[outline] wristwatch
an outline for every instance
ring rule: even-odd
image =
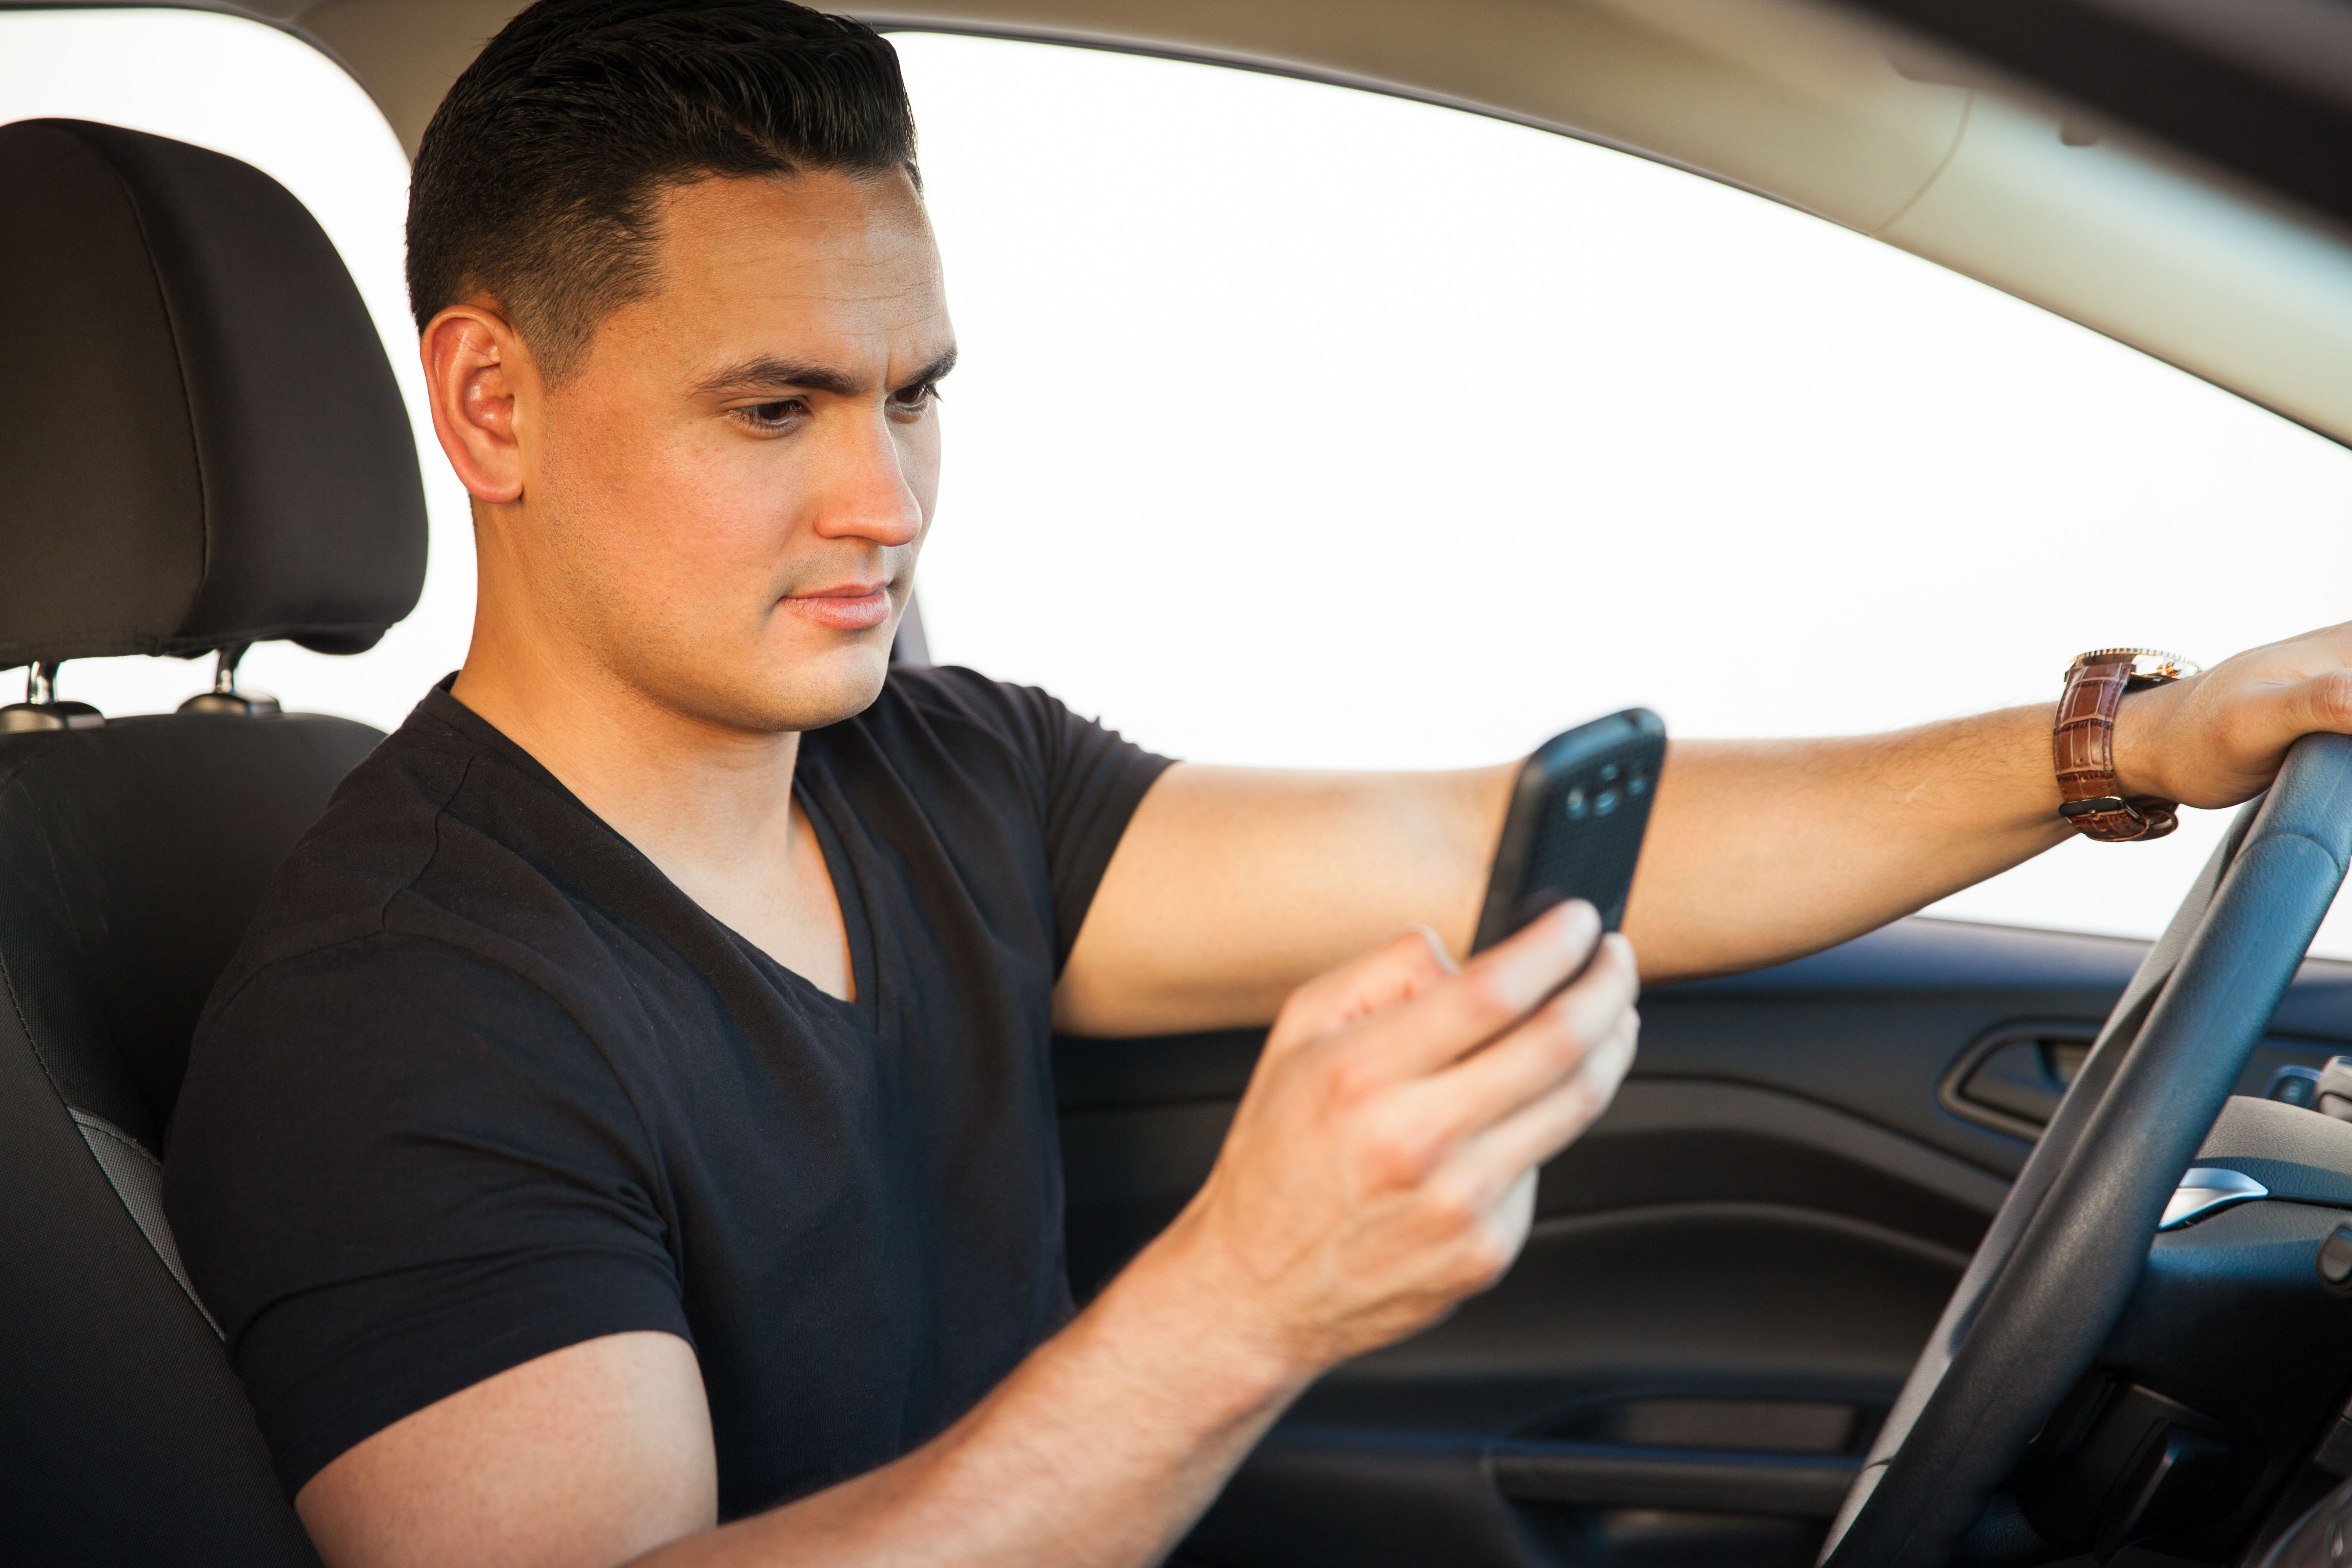
[[[2059,816],[2085,837],[2106,842],[2141,841],[2164,837],[2177,826],[2177,804],[2150,798],[2122,798],[2114,770],[2113,736],[2116,710],[2122,696],[2199,673],[2199,666],[2174,654],[2148,648],[2100,648],[2080,655],[2068,666],[2053,726],[2053,758],[2062,795]]]

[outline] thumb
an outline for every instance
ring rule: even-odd
[[[2337,668],[2293,683],[2279,693],[2278,710],[2287,732],[2277,738],[2281,748],[2304,734],[2320,731],[2352,732],[2352,669]]]

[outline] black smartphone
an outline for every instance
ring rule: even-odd
[[[1622,921],[1664,754],[1665,731],[1657,714],[1637,708],[1594,721],[1549,740],[1525,763],[1514,788],[1473,950],[1480,952],[1512,934],[1551,908],[1576,897],[1595,906],[1605,931],[1616,931]]]

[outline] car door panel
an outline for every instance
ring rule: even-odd
[[[2072,1068],[2146,950],[2143,942],[1915,919],[1778,969],[1647,993],[1641,1058],[1610,1113],[1541,1173],[1536,1224],[1521,1260],[1500,1284],[1421,1335],[1336,1369],[1306,1394],[1245,1465],[1184,1548],[1185,1561],[1207,1564],[1779,1564],[1808,1562],[1829,1514]],[[1072,1278],[1082,1300],[1174,1215],[1208,1172],[1264,1037],[1230,1031],[1180,1039],[1056,1042]],[[2284,1062],[2316,1066],[2352,1041],[2352,963],[2308,963],[2239,1089],[2258,1095]]]
[[[1310,1390],[1195,1535],[1192,1553],[1219,1563],[1549,1563],[1565,1543],[1609,1524],[1592,1516],[1633,1510],[1825,1519],[1965,1263],[1964,1256],[1875,1227],[1762,1204],[1712,1203],[1542,1220],[1508,1281],[1413,1341],[1360,1361]],[[1482,1485],[1448,1501],[1449,1520],[1483,1508],[1488,1523],[1443,1559],[1401,1552],[1394,1543],[1428,1538],[1431,1482],[1402,1490],[1363,1484],[1368,1454],[1395,1471],[1410,1462],[1436,1473],[1479,1472]],[[1748,1410],[1790,1405],[1843,1414],[1829,1451],[1794,1454],[1758,1446]],[[1698,1413],[1664,1434],[1644,1415],[1664,1405]],[[1693,1521],[1691,1549],[1715,1549],[1718,1519]],[[1824,1278],[1843,1282],[1833,1298],[1821,1289]]]

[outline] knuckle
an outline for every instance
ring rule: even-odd
[[[1482,1229],[1483,1210],[1473,1192],[1460,1181],[1430,1182],[1423,1186],[1421,1196],[1423,1208],[1427,1218],[1441,1233],[1450,1236],[1473,1235]]]
[[[2352,670],[2337,669],[2327,673],[2315,683],[2314,693],[2315,716],[2332,724],[2342,723],[2352,717]]]
[[[1415,924],[1407,927],[1391,939],[1390,949],[1398,960],[1420,973],[1432,976],[1450,972],[1454,966],[1441,938],[1426,924]]]
[[[1326,1090],[1336,1108],[1351,1109],[1362,1106],[1373,1099],[1387,1078],[1382,1066],[1370,1052],[1337,1049],[1328,1055],[1322,1067]]]
[[[1497,963],[1486,963],[1463,976],[1463,998],[1482,1011],[1493,1011],[1506,1005],[1506,998],[1503,994],[1503,971]]]
[[[1413,1188],[1423,1185],[1428,1175],[1436,1152],[1429,1139],[1401,1127],[1378,1130],[1365,1141],[1363,1153],[1370,1175],[1378,1187],[1390,1190]]]
[[[1594,1039],[1606,1039],[1606,1029],[1587,1031],[1573,1015],[1563,1013],[1548,1021],[1549,1026],[1545,1032],[1548,1053],[1560,1070],[1571,1069],[1592,1056]]]
[[[1467,974],[1465,981],[1464,998],[1475,1012],[1483,1017],[1500,1019],[1516,1016],[1518,1009],[1514,1004],[1514,998],[1498,965],[1489,964]]]

